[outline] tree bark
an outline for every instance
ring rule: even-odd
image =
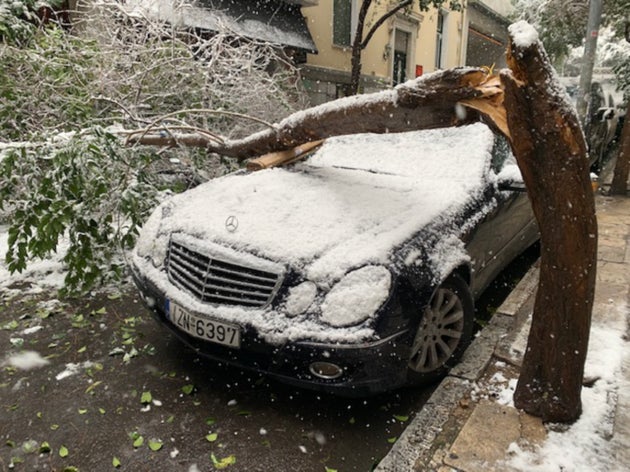
[[[368,10],[373,0],[363,0],[358,16],[357,25],[352,44],[351,55],[351,72],[350,83],[346,91],[347,95],[357,95],[360,83],[361,66],[361,58],[362,52],[365,47],[363,43],[363,31]]]
[[[575,112],[566,102],[551,65],[539,41],[519,45],[514,39],[515,30],[510,29],[511,43],[508,53],[508,64],[512,72],[504,71],[501,75],[505,90],[505,104],[514,153],[523,176],[541,234],[541,261],[540,278],[527,348],[514,398],[515,406],[546,421],[572,422],[581,415],[581,391],[588,344],[596,274],[597,232],[594,198],[590,180],[585,141]]]
[[[610,190],[610,195],[626,195],[627,191],[628,179],[630,172],[630,114],[626,112],[626,116],[621,135],[619,155],[618,154]]]
[[[413,0],[405,0],[400,2],[378,19],[370,28],[367,34],[363,38],[363,31],[365,24],[365,19],[370,6],[374,0],[364,0],[361,6],[358,17],[357,28],[352,46],[351,65],[351,79],[349,88],[347,91],[348,95],[356,95],[359,91],[361,68],[362,70],[361,57],[362,51],[366,48],[370,40],[376,31],[382,24],[399,11],[412,4]]]
[[[474,68],[460,68],[441,71],[418,78],[415,82],[398,86],[394,89],[373,94],[347,97],[334,102],[334,106],[325,104],[293,114],[275,126],[239,140],[218,141],[199,134],[190,134],[173,137],[150,134],[135,134],[128,139],[130,143],[171,146],[177,144],[204,147],[209,151],[240,160],[273,152],[287,150],[304,143],[339,135],[365,132],[384,133],[443,127],[466,123],[478,119],[478,115],[473,109],[464,115],[455,111],[459,102],[500,93],[496,88],[483,86],[489,81],[487,71]]]

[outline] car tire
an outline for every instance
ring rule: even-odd
[[[432,382],[442,377],[456,364],[471,341],[474,321],[474,304],[470,289],[462,277],[457,274],[452,274],[437,287],[422,314],[422,318],[411,345],[411,352],[408,367],[408,380],[414,384],[424,384]]]

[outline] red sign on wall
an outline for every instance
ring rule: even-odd
[[[415,77],[418,77],[422,76],[423,72],[423,66],[421,65],[416,65],[415,73]]]

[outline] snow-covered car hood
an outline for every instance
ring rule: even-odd
[[[250,253],[300,269],[313,281],[337,280],[352,268],[371,263],[387,263],[393,249],[433,220],[462,211],[465,206],[480,196],[494,174],[489,171],[494,138],[492,133],[484,124],[472,124],[464,127],[381,135],[365,134],[331,138],[308,160],[289,169],[278,168],[243,174],[234,174],[219,178],[172,198],[157,209],[143,229],[137,247],[138,256],[146,256],[158,246],[165,246],[173,233],[185,234],[213,244],[223,245],[239,252]]]

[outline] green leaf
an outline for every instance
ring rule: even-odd
[[[242,416],[250,416],[251,414],[251,412],[247,410],[242,410],[237,412],[237,415]]]
[[[69,451],[66,447],[62,445],[59,450],[59,456],[63,458],[67,457],[69,455]]]
[[[181,389],[184,394],[188,395],[192,394],[195,388],[196,387],[192,384],[188,384],[184,386]]]
[[[205,436],[205,437],[208,442],[214,442],[217,440],[218,436],[218,434],[216,433],[211,433]]]
[[[143,404],[147,404],[151,403],[152,399],[152,395],[150,391],[147,391],[142,393],[140,401]]]
[[[218,469],[223,469],[231,465],[236,463],[236,459],[234,455],[232,455],[225,457],[221,459],[217,459],[215,455],[211,453],[211,457],[214,467]]]
[[[394,418],[399,421],[404,422],[405,422],[409,420],[409,416],[403,415],[394,415]]]
[[[149,442],[148,444],[150,449],[155,452],[160,450],[163,446],[163,444],[161,441],[157,440],[149,440]]]
[[[57,424],[52,424],[50,427],[50,429],[54,431],[58,429],[59,429],[59,425]]]
[[[338,472],[337,469],[330,468],[326,466],[325,467],[325,472]]]
[[[39,450],[40,453],[44,454],[49,453],[51,452],[51,448],[49,443],[45,441],[41,443]]]
[[[86,394],[91,393],[92,393],[93,390],[103,382],[101,381],[97,381],[88,386],[88,387],[85,391]]]
[[[138,448],[142,446],[144,442],[144,438],[140,435],[138,435],[134,438],[133,442],[133,446],[134,448]]]
[[[18,321],[14,320],[12,320],[12,321],[2,326],[2,329],[5,330],[14,330],[18,328],[19,326],[19,325]]]
[[[392,444],[396,442],[398,438],[396,437],[390,437],[392,438],[388,438],[387,441],[388,443]]]
[[[217,419],[210,417],[205,420],[206,425],[211,426],[215,424]]]
[[[71,466],[67,466],[61,471],[64,472],[79,472],[79,469],[77,467]]]
[[[87,348],[86,346],[82,346],[81,348],[77,350],[77,353],[82,353],[86,352]]]
[[[112,466],[115,468],[119,468],[121,466],[121,462],[120,461],[117,457],[113,457],[112,462]]]
[[[37,445],[35,441],[31,440],[25,442],[22,446],[23,451],[27,454],[31,454],[37,450]]]
[[[106,414],[106,410],[102,408],[99,408],[98,410],[101,415],[102,415]]]
[[[82,415],[86,414],[89,411],[85,408],[79,408],[78,411],[79,414]]]

